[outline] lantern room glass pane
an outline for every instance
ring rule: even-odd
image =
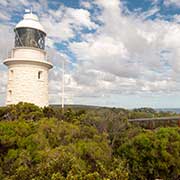
[[[45,48],[45,33],[36,29],[28,28],[17,28],[19,29],[15,29],[15,47],[30,47],[39,48],[44,50]]]

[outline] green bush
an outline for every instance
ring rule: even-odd
[[[70,107],[65,108],[64,112],[58,107],[48,107],[40,108],[32,104],[26,103],[20,103],[18,104],[0,108],[0,179],[7,180],[101,180],[153,180],[156,178],[161,178],[165,180],[175,180],[180,178],[180,130],[177,128],[157,128],[153,131],[143,129],[142,126],[135,126],[128,123],[127,118],[155,117],[174,115],[169,113],[157,112],[149,108],[144,108],[129,110],[114,108],[96,108],[78,107],[74,108]],[[162,124],[157,125],[162,127]]]
[[[129,169],[130,175],[130,179],[134,180],[135,179],[140,179],[145,180],[143,179],[153,180],[160,177],[162,179],[169,180],[173,180],[177,179],[180,175],[180,130],[177,128],[162,128],[155,131],[156,132],[150,131],[146,131],[140,134],[129,140],[121,146],[120,146],[118,150],[118,154],[127,161],[127,165]]]

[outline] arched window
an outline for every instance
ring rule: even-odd
[[[8,97],[7,101],[10,102],[12,101],[12,90],[8,90]]]
[[[42,78],[43,74],[43,71],[38,71],[38,80],[43,80],[43,76]]]

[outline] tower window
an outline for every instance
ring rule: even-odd
[[[6,99],[10,102],[12,99],[12,90],[9,90],[8,93],[8,99]]]
[[[9,73],[9,80],[13,80],[14,71],[12,70],[10,70]]]
[[[43,72],[42,71],[38,71],[38,80],[42,80],[43,78],[42,79]]]

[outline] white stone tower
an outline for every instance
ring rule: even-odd
[[[37,16],[31,12],[24,14],[24,19],[17,24],[14,30],[15,34],[15,46],[11,53],[10,57],[4,61],[4,65],[8,66],[8,77],[7,94],[6,105],[12,104],[16,104],[19,102],[26,102],[33,103],[41,107],[48,105],[48,71],[53,67],[51,63],[47,61],[47,57],[45,49],[45,39],[46,33],[44,29],[40,23]]]

